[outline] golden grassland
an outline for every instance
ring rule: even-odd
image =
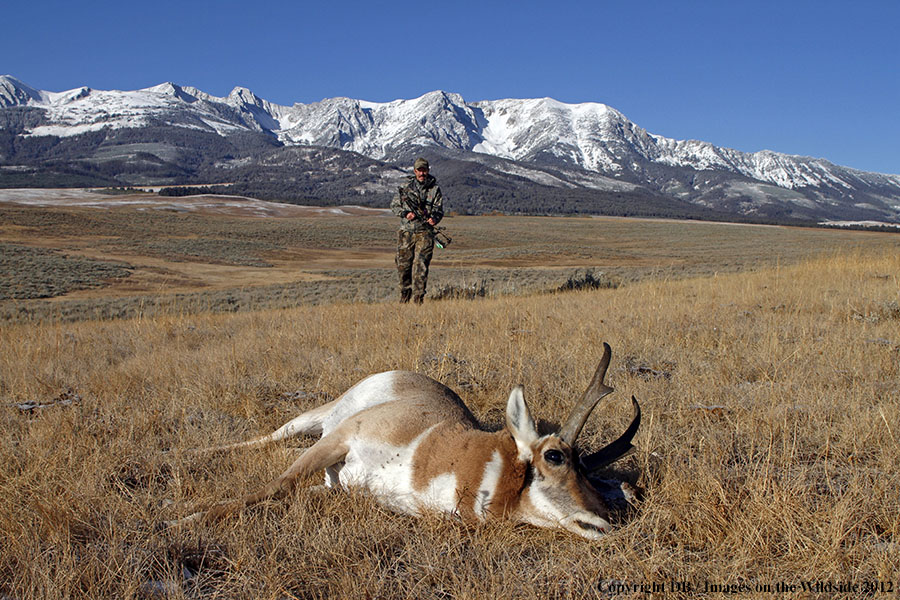
[[[666,597],[805,597],[777,592],[777,585],[880,585],[876,597],[896,597],[900,576],[900,257],[895,249],[843,250],[737,272],[632,281],[615,289],[433,302],[418,307],[381,303],[350,303],[227,314],[172,314],[133,319],[3,325],[0,341],[0,598],[635,598]],[[621,432],[630,418],[629,395],[637,395],[645,413],[634,453],[609,472],[645,488],[644,500],[601,542],[588,542],[568,534],[497,522],[475,525],[434,517],[416,519],[387,512],[362,494],[316,494],[299,488],[289,500],[262,504],[214,525],[164,529],[158,525],[201,504],[254,491],[291,462],[302,442],[201,457],[188,450],[269,432],[299,412],[336,396],[367,374],[394,368],[419,370],[454,387],[483,422],[499,424],[510,387],[522,382],[535,417],[559,423],[583,389],[601,353],[601,341],[610,342],[614,352],[608,382],[618,390],[598,407],[581,441],[593,448]],[[15,405],[38,401],[49,405],[27,411]],[[827,597],[856,597],[863,594],[832,592]]]
[[[127,318],[168,314],[250,311],[339,302],[379,303],[396,297],[394,265],[396,226],[395,217],[356,215],[329,216],[325,211],[312,216],[257,218],[217,212],[223,210],[237,211],[232,198],[225,206],[212,204],[213,213],[142,210],[102,197],[112,208],[16,206],[0,199],[0,321],[31,321]],[[767,265],[788,264],[819,254],[854,248],[883,248],[900,252],[900,235],[816,229],[588,217],[570,218],[494,216],[455,217],[443,221],[454,241],[446,250],[437,250],[429,283],[432,296],[476,292],[489,296],[536,293],[585,282],[586,272],[611,286],[652,278],[679,278],[738,271]]]

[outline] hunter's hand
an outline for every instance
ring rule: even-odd
[[[436,225],[436,223],[433,218],[429,218],[427,222],[429,225],[434,226]]]
[[[410,221],[414,220],[416,218],[414,214],[415,213],[409,212],[406,215],[406,219]]]

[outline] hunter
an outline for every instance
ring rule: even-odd
[[[405,185],[401,186],[391,202],[391,211],[402,220],[399,231],[399,240],[396,260],[400,281],[400,303],[407,303],[411,299],[420,305],[424,299],[429,267],[432,258],[435,242],[435,227],[443,217],[443,197],[436,180],[430,173],[428,160],[418,157],[414,163],[414,174],[408,177]]]

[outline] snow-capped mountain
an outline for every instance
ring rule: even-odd
[[[599,103],[567,104],[548,98],[468,102],[458,95],[435,90],[416,99],[379,103],[337,97],[314,103],[282,106],[260,99],[248,89],[237,87],[227,97],[216,97],[194,88],[167,83],[137,91],[103,91],[81,88],[64,92],[39,91],[7,75],[0,77],[0,115],[7,114],[0,127],[21,139],[89,137],[100,146],[106,145],[105,156],[122,157],[111,146],[136,154],[135,144],[109,143],[116,131],[146,130],[195,133],[229,139],[250,134],[265,137],[273,147],[313,146],[353,152],[378,162],[401,163],[424,148],[440,157],[477,164],[494,174],[549,188],[625,194],[644,193],[727,212],[807,218],[861,218],[900,221],[900,176],[865,172],[835,165],[823,159],[785,155],[768,151],[745,153],[699,141],[670,139],[647,132],[613,108]],[[171,146],[165,152],[144,141],[140,151],[171,163]],[[15,165],[17,158],[0,146],[0,164]],[[221,169],[234,168],[233,157],[216,162]],[[98,142],[96,135],[108,134]]]

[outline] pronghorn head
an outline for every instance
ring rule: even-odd
[[[604,343],[604,355],[587,390],[558,433],[540,436],[526,404],[521,385],[512,390],[507,405],[507,429],[515,441],[520,461],[529,463],[516,516],[520,520],[544,528],[563,528],[590,539],[595,539],[610,531],[609,510],[604,500],[589,482],[587,476],[594,471],[611,463],[629,453],[633,448],[631,441],[640,424],[640,410],[636,400],[632,398],[635,413],[631,424],[622,436],[602,449],[589,455],[580,455],[575,443],[588,417],[601,398],[614,391],[603,383],[611,355],[610,347]]]

